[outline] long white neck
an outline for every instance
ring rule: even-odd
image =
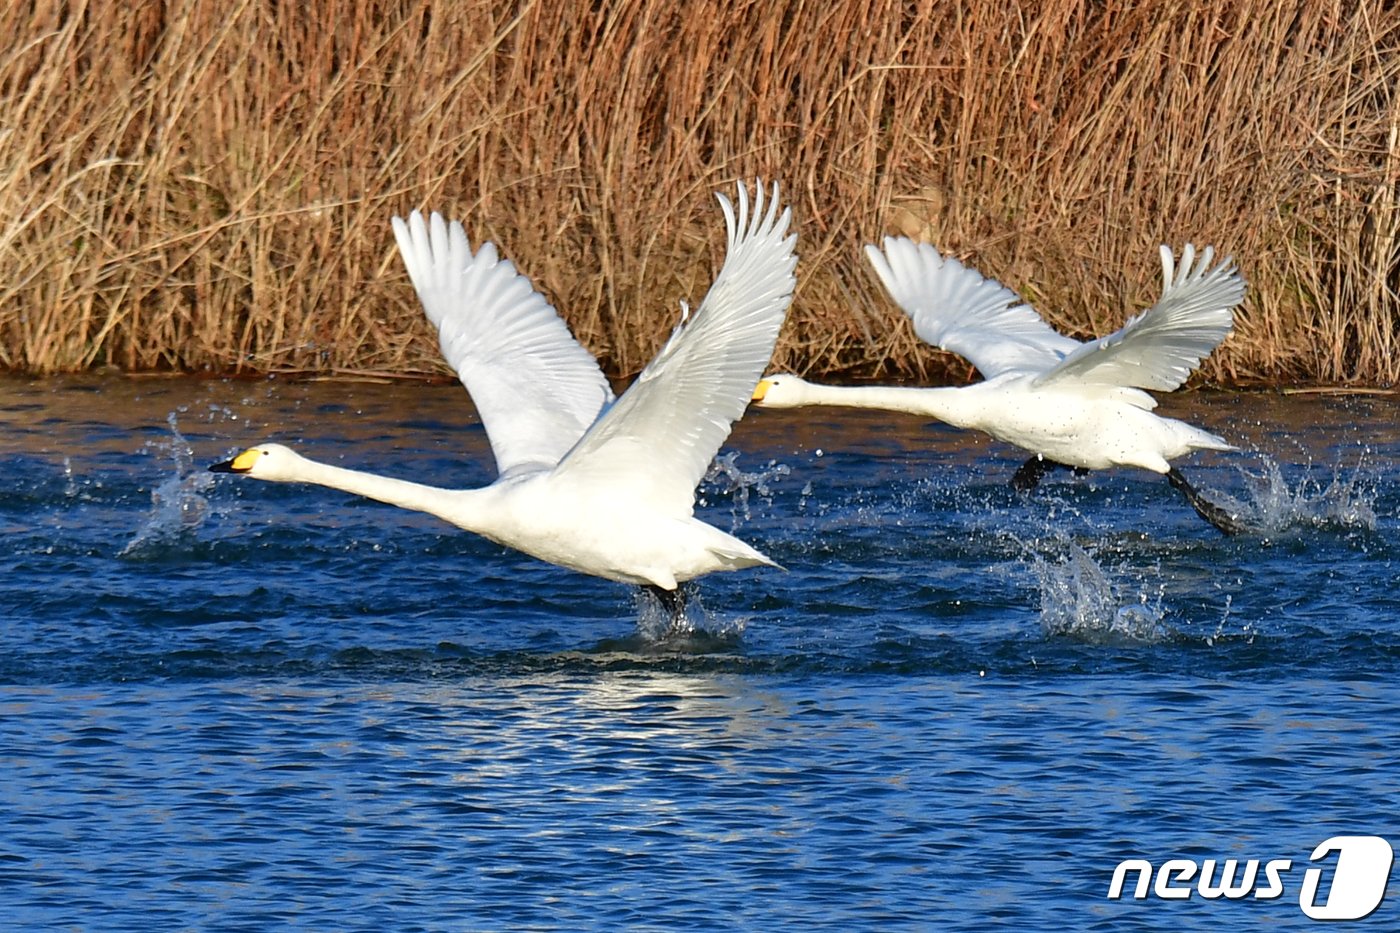
[[[487,494],[485,489],[454,490],[431,486],[332,465],[298,456],[294,466],[283,474],[265,478],[288,482],[306,482],[335,489],[407,509],[431,514],[466,530],[482,533],[489,523],[484,507]]]
[[[955,426],[968,427],[973,413],[967,407],[961,388],[954,387],[834,386],[807,383],[803,386],[802,405],[836,406],[897,411],[935,418]]]

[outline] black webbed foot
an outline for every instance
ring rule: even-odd
[[[1243,533],[1249,529],[1238,517],[1221,506],[1210,501],[1185,479],[1183,474],[1173,466],[1166,475],[1172,486],[1181,491],[1189,503],[1198,514],[1223,534],[1231,536]]]
[[[653,585],[648,585],[644,588],[655,598],[668,619],[670,629],[674,631],[683,629],[686,622],[686,611],[688,603],[689,587],[685,584],[680,584],[674,589],[669,590]]]
[[[1046,458],[1040,455],[1035,455],[1027,460],[1017,471],[1012,480],[1012,485],[1015,490],[1025,492],[1035,489],[1043,478],[1051,471],[1057,469],[1072,470],[1075,476],[1083,476],[1090,472],[1087,468],[1069,465]]]

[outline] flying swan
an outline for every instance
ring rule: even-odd
[[[769,376],[758,383],[752,400],[760,407],[779,408],[825,405],[883,409],[933,417],[958,427],[976,429],[1034,454],[1015,474],[1012,485],[1021,490],[1033,489],[1051,468],[1073,468],[1077,473],[1116,466],[1136,466],[1164,475],[1204,519],[1229,536],[1245,529],[1237,517],[1206,498],[1169,462],[1196,449],[1233,450],[1224,439],[1185,423],[1152,414],[1157,401],[1144,390],[1173,391],[1223,341],[1233,326],[1233,308],[1244,298],[1245,284],[1230,258],[1212,267],[1214,249],[1205,247],[1198,262],[1194,246],[1187,244],[1178,267],[1168,246],[1162,246],[1163,290],[1161,299],[1113,334],[1083,343],[1057,333],[1013,291],[923,243],[892,237],[884,239],[884,252],[868,244],[865,253],[886,289],[910,318],[920,339],[966,357],[981,373],[985,381],[962,387],[842,387],[817,385],[787,374]]]
[[[208,469],[272,481],[313,483],[432,515],[501,544],[576,571],[651,589],[676,622],[684,612],[681,583],[708,573],[777,564],[748,544],[693,517],[695,488],[746,405],[769,359],[793,294],[796,236],[787,234],[792,211],[780,208],[776,183],[767,206],[760,181],[750,210],[748,190],[738,185],[738,211],[723,194],[717,194],[728,231],[727,258],[696,313],[685,313],[665,345],[625,393],[616,399],[595,359],[575,340],[548,300],[487,241],[474,255],[461,224],[417,213],[392,221],[398,246],[426,314],[439,330],[441,351],[474,400],[495,456],[499,477],[485,488],[440,488],[317,462],[279,444],[260,444]]]

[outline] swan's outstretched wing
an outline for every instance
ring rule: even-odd
[[[764,214],[764,190],[760,182],[750,215],[748,191],[739,185],[737,214],[728,199],[718,194],[728,230],[727,256],[701,307],[678,326],[657,356],[560,464],[556,477],[625,488],[630,495],[667,515],[690,515],[696,486],[745,407],[771,355],[795,286],[795,235],[787,235],[791,209],[780,211],[777,185]]]
[[[552,306],[509,261],[499,258],[494,244],[486,241],[474,255],[460,222],[449,224],[435,212],[427,224],[417,210],[405,221],[395,216],[392,222],[399,249],[426,314],[439,331],[442,353],[471,395],[490,440],[500,474],[554,467],[614,398],[610,387],[593,356],[574,339]]]
[[[1081,344],[1056,332],[1013,291],[951,257],[942,257],[933,246],[901,237],[884,239],[884,252],[872,244],[865,247],[867,257],[891,296],[911,318],[920,339],[965,357],[989,380],[1005,372],[1038,372],[1050,368]]]
[[[1207,245],[1197,264],[1194,246],[1186,244],[1179,267],[1175,266],[1171,249],[1161,245],[1164,284],[1162,296],[1152,307],[1132,318],[1118,331],[1083,345],[1035,381],[1040,385],[1068,378],[1090,384],[1168,391],[1180,386],[1201,361],[1223,341],[1233,327],[1233,308],[1243,300],[1246,284],[1229,257],[1211,269],[1215,251]]]

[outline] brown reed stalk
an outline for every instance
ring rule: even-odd
[[[968,365],[921,345],[871,277],[859,247],[891,232],[926,237],[1021,291],[1054,325],[1081,337],[1108,332],[1156,296],[1156,244],[1209,243],[1235,255],[1252,286],[1235,334],[1203,368],[1206,381],[1392,384],[1400,374],[1397,292],[1400,287],[1400,9],[1377,0],[1342,2],[1047,0],[1022,5],[908,0],[544,3],[537,1],[322,0],[301,6],[258,1],[147,0],[126,5],[39,0],[0,8],[0,313],[0,369],[44,373],[113,365],[127,370],[444,372],[393,248],[387,218],[419,206],[461,217],[475,238],[494,238],[551,299],[614,376],[636,373],[668,334],[682,298],[698,303],[722,255],[722,229],[710,193],[756,175],[780,181],[795,210],[801,258],[797,299],[775,356],[775,367],[858,378],[970,379]]]

